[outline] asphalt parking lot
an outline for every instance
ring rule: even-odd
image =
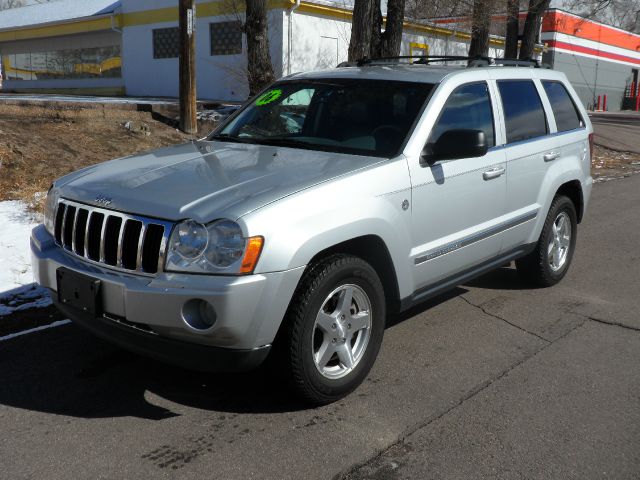
[[[593,124],[595,136],[595,143],[613,150],[625,152],[640,153],[640,141],[638,141],[638,137],[640,129],[640,112],[635,112],[626,111],[622,112],[591,112],[590,119]]]
[[[318,409],[307,409],[293,401],[281,387],[261,372],[239,375],[205,375],[177,369],[124,352],[98,340],[69,324],[0,342],[0,477],[5,478],[222,478],[227,479],[448,478],[638,479],[640,468],[640,175],[595,185],[590,210],[581,226],[573,266],[562,284],[550,289],[531,290],[521,283],[511,267],[492,272],[390,322],[379,360],[364,385],[343,401]]]

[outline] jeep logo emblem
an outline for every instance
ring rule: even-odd
[[[109,206],[112,202],[112,199],[108,197],[102,195],[98,195],[95,199],[94,202],[99,204],[105,207]]]

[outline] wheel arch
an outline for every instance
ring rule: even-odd
[[[562,195],[567,196],[573,203],[576,210],[577,218],[577,222],[581,223],[584,212],[584,197],[581,184],[579,180],[572,180],[562,184],[557,190],[555,196]]]
[[[353,238],[328,247],[320,251],[314,255],[307,265],[307,269],[319,261],[331,255],[340,253],[354,256],[360,258],[370,264],[378,274],[384,290],[387,308],[387,312],[398,312],[400,305],[400,297],[399,286],[395,267],[391,255],[387,246],[383,239],[377,235],[369,234]]]
[[[289,301],[287,308],[288,313],[308,270],[324,259],[336,254],[343,254],[355,256],[369,263],[378,274],[384,290],[387,317],[391,314],[397,313],[400,309],[400,287],[391,254],[385,242],[380,236],[373,234],[364,234],[329,246],[317,252],[308,262]],[[287,334],[288,323],[286,314],[284,320],[278,327],[273,343],[273,348],[268,361],[273,364],[281,360],[284,353],[283,346],[286,342],[282,336]]]

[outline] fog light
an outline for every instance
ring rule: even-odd
[[[207,301],[200,299],[191,299],[184,304],[182,308],[182,317],[185,323],[194,330],[201,331],[205,331],[213,327],[217,318],[216,312],[213,306]]]

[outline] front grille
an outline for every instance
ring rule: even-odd
[[[172,225],[170,222],[122,213],[61,199],[57,206],[54,235],[56,244],[68,251],[91,262],[99,263],[121,270],[150,274],[154,274],[163,269],[164,253]]]

